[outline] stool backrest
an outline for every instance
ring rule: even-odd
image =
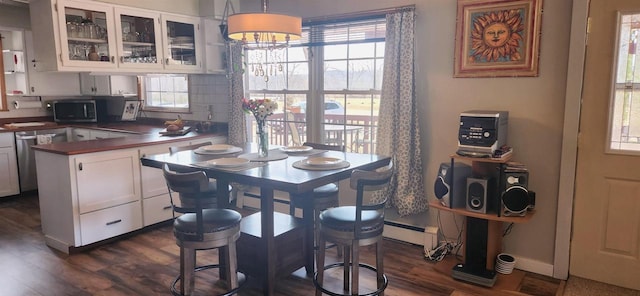
[[[209,145],[213,145],[212,144],[211,140],[206,142],[183,146],[170,146],[169,149],[170,154],[173,154],[182,151],[189,150],[193,150],[200,147]]]
[[[393,161],[391,160],[387,166],[378,169],[374,171],[354,170],[351,175],[350,180],[350,187],[356,190],[356,210],[355,237],[360,237],[360,226],[362,219],[362,211],[371,210],[378,210],[382,211],[388,199],[388,196],[384,196],[381,200],[377,200],[371,203],[364,204],[364,191],[378,191],[386,188],[391,181],[394,171]]]
[[[203,171],[199,171],[184,173],[175,172],[170,170],[168,165],[166,163],[163,167],[163,174],[168,187],[172,206],[175,212],[185,213],[202,211],[202,203],[198,197],[197,199],[198,194],[205,192],[208,188],[209,179]],[[184,194],[196,197],[195,200],[194,208],[189,208],[181,206],[177,206],[173,201],[172,192],[176,192],[179,194]]]
[[[307,142],[306,142],[302,145],[311,147],[315,149],[324,150],[338,151],[345,152],[345,146],[343,145],[330,145],[317,143]]]

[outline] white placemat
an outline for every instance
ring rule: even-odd
[[[331,170],[346,168],[350,166],[350,163],[347,161],[343,161],[335,165],[325,166],[315,166],[309,165],[304,161],[306,160],[300,160],[293,163],[292,166],[295,168],[306,170],[314,170],[318,171]]]
[[[267,157],[259,157],[258,153],[249,153],[238,155],[238,157],[240,157],[248,159],[253,162],[260,162],[271,161],[280,160],[288,158],[288,156],[286,153],[282,152],[278,149],[271,149],[268,153]]]
[[[260,162],[250,162],[246,164],[241,166],[231,167],[222,167],[209,165],[207,162],[200,162],[196,163],[193,163],[194,166],[205,168],[215,168],[220,170],[231,171],[235,172],[238,171],[242,171],[254,168],[261,167],[266,165],[266,163]]]
[[[209,155],[222,155],[236,153],[241,152],[244,150],[242,148],[238,147],[232,147],[225,151],[208,151],[204,149],[202,148],[204,147],[199,147],[194,150],[194,153],[198,154]]]

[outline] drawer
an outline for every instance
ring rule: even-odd
[[[142,228],[142,224],[141,201],[136,201],[129,203],[80,215],[81,245],[87,245],[102,240],[113,237]]]
[[[143,199],[143,216],[144,226],[148,226],[157,223],[168,220],[173,218],[172,211],[169,194],[168,193],[152,197]]]

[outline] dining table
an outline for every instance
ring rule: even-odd
[[[271,146],[267,157],[260,158],[256,153],[257,145],[249,143],[244,145],[229,146],[228,152],[208,153],[204,150],[188,150],[171,154],[167,153],[142,156],[141,161],[142,165],[161,169],[167,163],[170,169],[181,172],[204,171],[208,177],[216,179],[218,188],[227,188],[230,184],[235,183],[258,187],[260,191],[260,211],[253,221],[259,221],[260,226],[258,234],[252,234],[260,241],[250,251],[261,260],[257,267],[263,277],[262,282],[265,295],[273,295],[278,268],[281,263],[276,261],[277,251],[283,247],[276,244],[279,232],[274,223],[274,218],[285,214],[274,212],[274,191],[278,190],[302,198],[312,198],[313,188],[347,179],[354,170],[372,170],[388,165],[390,156],[310,149],[287,149],[288,147]],[[314,221],[312,202],[303,203],[302,220],[304,238],[301,244],[304,260],[288,262],[288,271],[305,267],[308,276],[314,276]],[[230,191],[218,190],[218,207],[230,207],[229,198]],[[247,235],[243,230],[240,240]],[[237,157],[242,161],[233,161]],[[239,250],[238,256],[243,256]]]

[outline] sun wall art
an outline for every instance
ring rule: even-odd
[[[503,77],[538,76],[539,45],[542,7],[542,0],[458,0],[454,68],[454,77]]]

